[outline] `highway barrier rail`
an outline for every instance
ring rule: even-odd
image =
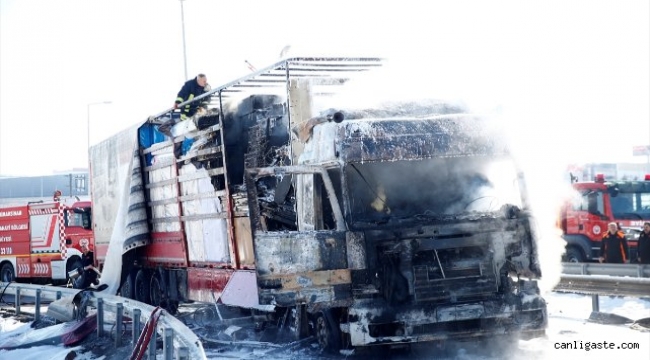
[[[650,297],[650,278],[641,278],[614,276],[592,275],[570,275],[562,274],[560,283],[556,285],[555,290],[585,294],[590,295],[607,295],[622,296],[645,297]]]
[[[592,295],[594,311],[598,311],[598,295],[650,297],[650,265],[630,264],[569,263],[562,263],[563,269],[560,282],[556,286],[554,290]],[[133,300],[99,292],[94,292],[88,304],[97,310],[98,336],[104,336],[104,318],[112,318],[115,322],[116,335],[121,333],[123,317],[130,317],[133,321],[132,341],[134,348],[139,342],[143,326],[154,314],[155,307]],[[206,359],[205,351],[199,338],[183,323],[171,315],[163,311],[157,322],[155,334],[163,338],[163,356],[164,360],[179,359]],[[43,301],[54,301],[64,297],[72,297],[80,292],[76,289],[50,286],[0,282],[0,293],[14,295],[17,315],[21,312],[21,297],[26,296],[35,296],[35,320],[40,319],[40,306]],[[155,337],[146,350],[151,360],[156,358]],[[115,336],[116,346],[120,346],[121,336]]]
[[[97,309],[97,336],[104,336],[104,319],[115,318],[115,328],[116,334],[121,334],[124,316],[133,319],[133,327],[132,336],[133,346],[137,345],[144,324],[150,319],[156,308],[134,300],[97,292],[93,292],[88,305]],[[205,351],[199,338],[182,322],[171,315],[163,311],[158,319],[154,334],[160,335],[163,340],[163,356],[164,360],[179,359],[206,359]],[[35,320],[39,320],[41,316],[40,311],[40,305],[45,301],[54,301],[64,297],[71,297],[79,293],[79,290],[61,287],[15,283],[6,283],[0,282],[0,292],[15,296],[16,315],[21,312],[22,296],[34,296],[35,311],[34,316]],[[150,341],[146,352],[150,359],[156,359],[156,344],[155,337]],[[115,336],[116,346],[121,346],[121,336]]]
[[[650,277],[650,265],[646,264],[618,264],[596,263],[562,263],[563,268],[562,273],[568,275],[598,275],[624,277],[635,277],[646,278]]]

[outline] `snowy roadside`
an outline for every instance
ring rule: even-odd
[[[650,359],[650,329],[632,329],[629,324],[615,325],[603,325],[587,321],[591,312],[591,297],[576,294],[554,293],[545,295],[548,304],[549,324],[545,337],[526,341],[522,340],[506,354],[501,353],[489,354],[484,349],[470,343],[464,344],[447,355],[449,359],[517,359],[535,360],[563,358],[601,358],[615,356],[624,356],[631,359]],[[78,355],[73,359],[90,360],[125,359],[130,353],[129,334],[125,334],[124,346],[116,350],[109,338],[97,339],[94,333],[81,344],[72,348],[66,348],[62,346],[44,346],[8,351],[0,349],[0,360],[9,359],[31,360],[54,359],[63,359],[73,350]],[[264,356],[265,352],[239,348],[235,346],[216,349],[206,348],[206,353],[209,359],[233,358],[238,359],[258,359],[262,357],[277,359],[310,359],[323,358],[358,359],[364,357],[356,356],[327,356],[319,353],[312,348],[313,344],[307,343],[306,347],[286,349],[274,352],[272,357]],[[650,317],[650,299],[644,299],[600,296],[600,312],[612,313],[635,320]],[[16,334],[30,329],[28,324],[21,323],[12,318],[1,318],[0,323],[0,340],[9,333]],[[421,345],[418,350],[405,354],[391,356],[396,359],[429,359],[438,350]],[[639,343],[639,349],[622,349],[623,344],[634,344]],[[614,349],[598,349],[598,344],[614,344]],[[569,345],[575,345],[577,349],[561,348]]]

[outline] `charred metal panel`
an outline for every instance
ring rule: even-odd
[[[477,302],[453,305],[447,304],[434,305],[430,303],[397,307],[392,307],[373,300],[356,301],[349,309],[349,332],[352,346],[407,343],[440,340],[460,340],[500,334],[538,334],[544,331],[547,324],[546,305],[543,299],[533,291],[521,290],[517,293],[513,292],[508,294],[505,299],[494,299]]]
[[[505,154],[507,150],[504,143],[495,141],[496,137],[490,132],[484,119],[472,116],[451,116],[434,119],[367,121],[360,120],[344,121],[337,136],[339,157],[344,161],[376,161],[385,160],[389,161],[430,158],[435,157]]]
[[[260,289],[259,299],[261,304],[266,305],[277,305],[286,307],[293,306],[300,304],[306,304],[311,306],[315,304],[325,305],[326,308],[333,306],[334,303],[342,304],[351,302],[351,292],[349,284],[339,284],[337,285],[314,287],[306,287],[301,289],[291,290],[278,290]]]
[[[330,270],[307,272],[294,275],[269,275],[259,279],[258,283],[261,288],[270,289],[278,288],[279,289],[292,290],[310,287],[319,287],[333,285],[346,284],[350,284],[350,272],[346,269],[342,269],[340,270]]]
[[[366,247],[365,238],[362,232],[348,232],[346,234],[347,256],[348,268],[352,270],[357,270],[366,269],[367,265],[366,254]]]
[[[260,232],[256,233],[254,240],[257,270],[259,275],[297,274],[309,271],[347,269],[346,241],[345,232],[329,231],[314,231],[312,232],[284,232],[280,233]]]
[[[381,230],[367,230],[365,239],[370,269],[377,274],[375,281],[365,273],[353,273],[355,295],[357,299],[367,298],[366,294],[378,293],[393,306],[424,302],[445,303],[455,304],[460,302],[492,297],[498,294],[502,276],[511,272],[522,277],[532,275],[527,259],[530,254],[526,249],[532,240],[526,226],[526,218],[508,219],[491,216],[473,218],[457,216],[442,223],[434,225],[403,225]]]
[[[345,232],[327,231],[313,232],[256,233],[254,239],[256,259],[256,269],[258,273],[258,281],[260,304],[276,304],[284,306],[340,301],[351,299],[350,285],[351,277],[347,262],[346,239]]]

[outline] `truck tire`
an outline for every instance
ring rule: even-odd
[[[149,282],[148,282],[146,270],[140,269],[137,273],[135,277],[134,286],[134,296],[137,301],[145,303],[150,304],[150,295]]]
[[[325,351],[332,354],[338,354],[341,348],[341,334],[338,323],[334,319],[330,310],[325,310],[318,313],[315,318],[315,334],[320,347]]]
[[[15,281],[15,273],[13,267],[11,263],[4,263],[0,269],[0,281],[5,282],[11,282]]]
[[[161,281],[158,274],[154,273],[151,277],[149,284],[149,296],[151,301],[151,305],[155,307],[163,305],[164,294],[163,292],[164,290]]]
[[[134,295],[134,278],[132,274],[128,274],[125,279],[120,288],[120,296],[126,298],[133,299]]]
[[[169,296],[165,292],[165,288],[159,273],[154,273],[151,277],[149,285],[149,291],[150,301],[152,306],[159,306],[163,308],[172,315],[176,314],[180,302],[169,299]]]
[[[572,263],[576,263],[585,262],[586,260],[585,256],[580,249],[572,246],[566,249],[566,252],[563,258],[563,261]]]

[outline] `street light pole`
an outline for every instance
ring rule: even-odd
[[[183,0],[179,0],[181,8],[181,14],[182,34],[183,48],[184,68],[184,73],[185,77],[184,80],[188,80],[187,64],[186,49],[185,33],[184,16]]]
[[[110,104],[113,102],[109,101],[101,101],[103,102],[98,102],[88,103],[87,106],[87,155],[88,153],[87,161],[88,166],[89,164],[89,153],[90,133],[90,107],[93,105],[106,104]]]

